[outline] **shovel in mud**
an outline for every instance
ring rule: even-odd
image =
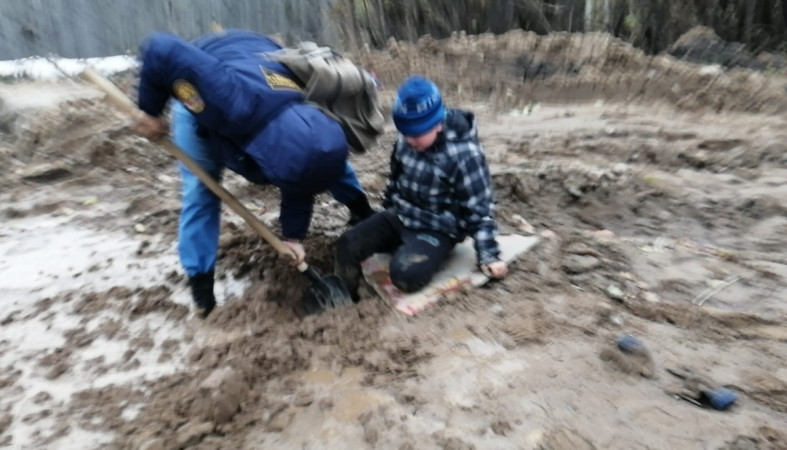
[[[245,220],[249,226],[281,254],[285,256],[295,258],[294,253],[273,233],[229,192],[208,174],[191,158],[179,148],[170,142],[166,141],[158,144],[183,164],[203,182],[206,186],[235,212]],[[341,279],[334,275],[323,277],[313,268],[303,261],[296,267],[311,283],[304,295],[303,306],[307,314],[314,314],[329,309],[354,304],[347,288]],[[82,74],[82,78],[92,83],[104,92],[111,103],[130,115],[137,115],[141,113],[134,103],[116,86],[101,75],[90,69],[86,69]]]

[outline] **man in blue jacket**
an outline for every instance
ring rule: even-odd
[[[279,45],[265,36],[248,31],[232,30],[199,38],[191,43],[166,33],[155,33],[148,37],[142,47],[142,64],[139,86],[139,108],[143,111],[134,127],[145,137],[160,138],[168,132],[162,116],[169,98],[175,97],[172,125],[173,140],[211,176],[220,179],[222,169],[226,167],[254,183],[276,185],[281,191],[280,222],[285,244],[293,250],[299,263],[306,257],[301,241],[309,228],[315,194],[326,191],[350,209],[352,222],[360,221],[373,212],[353,170],[347,161],[349,147],[342,126],[315,107],[304,102],[304,91],[292,72],[280,63],[266,57],[266,53],[281,49]],[[216,305],[213,289],[214,272],[219,234],[220,200],[182,164],[183,200],[179,226],[179,257],[188,276],[193,299],[201,315],[206,317]]]

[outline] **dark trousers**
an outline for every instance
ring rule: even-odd
[[[371,216],[344,233],[337,242],[335,268],[335,273],[344,280],[354,299],[358,299],[357,292],[361,276],[360,263],[375,253],[380,252],[393,253],[390,266],[391,282],[399,289],[405,292],[414,292],[426,286],[445,260],[456,243],[452,238],[442,233],[431,231],[407,229],[393,211],[385,210]]]

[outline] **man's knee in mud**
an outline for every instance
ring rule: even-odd
[[[427,285],[433,276],[433,271],[428,269],[429,256],[417,254],[415,255],[398,255],[391,260],[390,267],[390,274],[393,285],[403,292],[409,293],[417,291],[421,289]]]

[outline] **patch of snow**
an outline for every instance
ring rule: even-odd
[[[136,57],[124,55],[96,58],[83,58],[75,59],[55,57],[33,57],[14,60],[0,61],[0,77],[19,79],[23,78],[41,80],[53,80],[77,75],[89,67],[106,76],[126,71],[138,67],[139,63]]]

